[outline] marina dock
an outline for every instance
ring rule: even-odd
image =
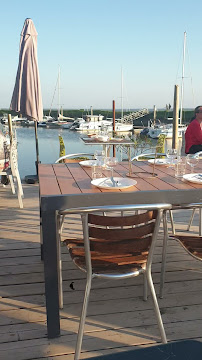
[[[45,298],[43,266],[40,255],[40,230],[38,185],[32,185],[22,184],[25,195],[23,200],[24,208],[19,210],[17,198],[11,194],[10,188],[0,186],[0,230],[1,234],[0,243],[0,360],[29,360],[33,359],[64,360],[73,360],[77,329],[83,299],[85,282],[84,277],[74,266],[65,247],[62,247],[64,299],[64,308],[61,312],[61,337],[51,340],[47,338]],[[82,349],[82,360],[95,356],[120,352],[154,344],[160,342],[159,333],[150,295],[146,303],[142,298],[143,291],[142,277],[121,282],[100,280],[93,283],[88,312]],[[178,243],[171,241],[168,247],[167,266],[164,298],[158,300],[167,336],[169,342],[185,339],[196,339],[202,342],[202,264],[185,253]],[[152,271],[156,292],[159,293],[160,271],[162,244],[162,226],[161,228],[152,267]],[[174,218],[177,230],[184,233],[191,214],[191,210],[174,212]],[[80,231],[78,218],[71,217],[68,221],[65,232],[65,237],[78,235]],[[191,231],[198,236],[198,214],[196,214]]]

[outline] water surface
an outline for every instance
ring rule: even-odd
[[[84,152],[94,153],[95,149],[100,149],[100,145],[87,145],[82,141],[81,136],[85,135],[78,132],[65,129],[54,129],[38,128],[39,157],[41,163],[54,163],[59,157],[59,135],[62,135],[64,141],[66,153],[67,154]],[[31,175],[36,174],[35,162],[36,160],[36,149],[35,134],[34,127],[16,127],[18,143],[18,162],[19,170],[21,178],[24,178],[25,175]],[[121,152],[118,148],[117,152],[117,156],[119,159],[123,158],[127,158],[126,151]],[[168,140],[165,147],[171,148],[172,144],[171,140]],[[152,140],[153,144],[156,144],[156,140]]]

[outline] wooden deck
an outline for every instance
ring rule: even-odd
[[[47,339],[43,270],[43,264],[40,259],[39,220],[38,185],[23,185],[25,194],[24,209],[19,209],[16,197],[12,195],[9,188],[0,187],[0,312],[0,360],[26,360],[30,359],[67,360],[73,360],[74,348],[85,283],[84,278],[80,272],[75,268],[66,252],[66,248],[62,248],[63,260],[64,309],[61,313],[61,337],[53,340]],[[117,352],[131,349],[135,346],[146,346],[160,340],[150,296],[147,302],[142,301],[142,277],[134,279],[126,280],[121,282],[98,280],[93,283],[86,324],[86,329],[82,349],[82,359],[98,355]],[[188,256],[176,242],[171,241],[168,248],[167,268],[164,299],[158,299],[168,340],[172,341],[182,339],[202,339],[202,264]],[[154,257],[153,270],[153,277],[157,294],[159,289],[162,235],[160,234]],[[175,219],[178,229],[184,231],[190,215],[190,211],[175,213]],[[78,219],[70,218],[72,234],[79,233]],[[191,230],[197,234],[198,215]]]

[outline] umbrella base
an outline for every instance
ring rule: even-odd
[[[38,183],[38,175],[26,175],[24,179],[27,184],[33,184]]]

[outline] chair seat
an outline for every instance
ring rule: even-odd
[[[129,265],[125,264],[120,264],[120,265],[115,262],[110,262],[112,263],[102,260],[92,260],[92,270],[94,275],[96,276],[103,274],[103,275],[107,274],[109,276],[111,275],[130,274],[134,273],[134,277],[140,274],[143,270],[143,266],[141,266],[138,264],[133,263]],[[83,272],[87,272],[86,268],[85,259],[83,258],[74,258],[73,262],[74,261],[75,265],[79,267]]]
[[[188,252],[194,256],[200,259],[202,259],[202,237],[196,236],[182,236],[178,235],[180,236],[175,236],[175,240],[176,238]]]
[[[112,242],[110,241],[98,239],[91,239],[91,254],[92,268],[93,272],[100,273],[109,272],[109,270],[117,273],[117,274],[129,272],[141,272],[145,267],[147,261],[148,255],[148,248],[151,242],[151,237],[147,237],[149,238],[145,238],[145,243],[142,247],[142,241],[138,250],[137,241],[134,247],[134,242],[128,240]],[[84,248],[84,244],[82,239],[68,239],[64,241],[74,262],[82,271],[86,272],[85,252]]]

